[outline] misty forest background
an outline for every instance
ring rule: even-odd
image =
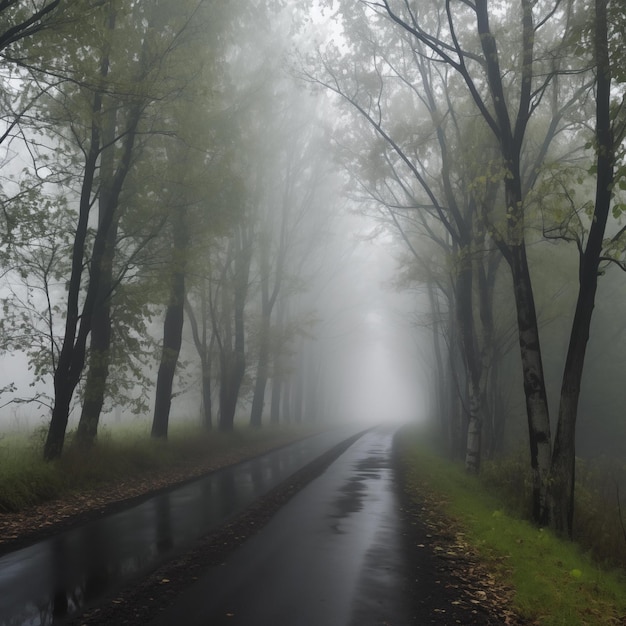
[[[626,12],[622,3],[608,0],[424,1],[150,0],[39,1],[0,3],[1,154],[0,223],[0,410],[4,429],[45,427],[42,453],[49,462],[61,456],[70,434],[72,446],[92,447],[103,424],[149,417],[153,438],[166,438],[172,415],[195,419],[208,429],[232,430],[237,419],[257,428],[268,423],[337,421],[354,416],[430,420],[446,450],[474,473],[498,458],[502,474],[527,496],[529,516],[565,535],[574,534],[575,480],[601,474],[595,488],[619,509],[626,454],[626,252],[624,135],[626,131],[624,35]]]

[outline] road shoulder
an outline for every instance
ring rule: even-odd
[[[402,456],[402,447],[398,444],[403,431],[398,431],[394,440],[394,467],[404,529],[403,538],[410,574],[414,587],[412,595],[413,604],[414,624],[448,626],[455,624],[492,626],[499,625],[520,625],[524,623],[509,609],[513,591],[500,583],[476,553],[465,541],[458,523],[444,513],[444,504],[437,494],[428,489],[426,480],[421,484],[421,488],[416,493],[414,482],[410,487],[407,478],[407,468]]]

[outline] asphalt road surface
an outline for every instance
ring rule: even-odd
[[[289,501],[263,529],[229,555],[223,564],[208,569],[152,622],[150,626],[170,626],[174,624],[213,626],[398,626],[412,623],[407,598],[407,570],[400,544],[400,520],[391,467],[392,428],[377,428],[365,434],[353,444],[320,475]]]
[[[88,607],[97,605],[120,586],[136,581],[156,567],[193,546],[195,541],[235,517],[262,496],[337,444],[355,433],[356,428],[326,432],[228,468],[224,468],[205,477],[149,498],[124,510],[61,533],[22,549],[7,554],[0,558],[0,626],[45,626],[58,623]]]

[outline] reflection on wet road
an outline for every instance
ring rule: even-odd
[[[321,475],[290,500],[259,533],[237,549],[222,566],[210,569],[150,626],[166,626],[171,624],[229,626],[353,626],[412,623],[405,598],[406,586],[403,555],[399,543],[398,505],[392,481],[391,459],[392,429],[375,429],[360,438]]]
[[[224,469],[171,491],[149,499],[124,511],[92,522],[0,558],[0,626],[35,626],[51,624],[96,601],[120,585],[150,570],[163,560],[175,554],[246,507],[308,463],[357,431],[348,429],[326,432],[236,466]]]

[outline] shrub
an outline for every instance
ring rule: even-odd
[[[514,454],[497,460],[485,461],[482,466],[481,473],[481,480],[485,486],[501,500],[509,511],[515,515],[529,520],[532,512],[532,478],[527,456],[520,450]]]

